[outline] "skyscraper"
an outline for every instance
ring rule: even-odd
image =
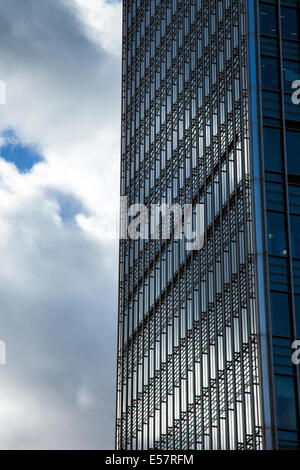
[[[152,240],[143,233],[136,240],[127,235],[120,242],[116,447],[120,449],[236,449],[295,448],[299,447],[299,368],[292,361],[292,343],[300,334],[300,256],[298,239],[300,231],[300,162],[298,155],[300,145],[300,107],[292,96],[300,76],[298,1],[216,0],[125,0],[123,6],[123,53],[121,195],[128,206],[141,203],[150,210],[153,205],[182,206],[188,204],[192,207],[194,227],[196,206],[203,208],[204,245],[197,249],[187,249],[186,240],[175,235],[175,215],[171,217],[172,233],[169,239],[162,231]]]

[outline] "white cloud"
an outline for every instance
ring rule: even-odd
[[[86,25],[86,31],[89,37],[112,54],[119,55],[121,46],[120,37],[121,39],[121,23],[120,21],[122,6],[120,2],[108,2],[104,0],[74,0],[77,7],[82,18]]]
[[[26,174],[20,174],[15,166],[0,158],[0,339],[7,343],[7,365],[0,370],[1,389],[0,406],[0,440],[2,448],[107,448],[113,446],[116,318],[117,310],[117,269],[118,242],[109,239],[115,228],[118,207],[119,171],[120,59],[118,49],[121,41],[119,35],[121,21],[120,4],[102,1],[56,0],[45,2],[38,0],[2,0],[0,7],[0,69],[7,86],[7,104],[0,110],[0,136],[6,128],[13,128],[22,142],[38,144],[45,159]],[[64,200],[79,212],[70,215],[71,221],[65,220],[62,214]]]

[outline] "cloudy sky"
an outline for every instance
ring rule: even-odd
[[[114,446],[114,422],[117,304],[118,242],[114,239],[117,221],[119,181],[121,3],[117,0],[0,0],[0,79],[6,83],[6,105],[0,105],[0,340],[5,341],[7,350],[7,364],[0,367],[0,449],[108,449]]]

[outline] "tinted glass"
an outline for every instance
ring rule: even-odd
[[[270,254],[275,254],[283,256],[287,255],[286,231],[285,224],[285,218],[283,213],[268,212],[267,218],[268,222],[268,248]]]
[[[283,376],[275,376],[276,405],[277,413],[277,419],[278,427],[290,429],[295,429],[297,426],[297,420],[295,393],[295,386],[293,377]]]
[[[292,256],[295,258],[300,258],[300,216],[296,216],[292,215],[290,217],[290,224],[291,238],[292,252]]]
[[[263,135],[264,145],[264,158],[265,170],[276,171],[282,171],[282,146],[281,133],[280,129],[271,128],[265,127]]]
[[[283,72],[284,84],[284,88],[286,92],[291,92],[292,94],[293,88],[292,90],[292,85],[294,81],[299,80],[300,76],[300,63],[298,62],[294,62],[285,60],[283,64]]]
[[[268,57],[262,57],[261,61],[262,65],[262,84],[263,88],[272,89],[278,89],[279,85],[278,62],[278,60],[274,58]]]
[[[270,293],[271,305],[272,329],[272,334],[280,336],[291,336],[290,318],[290,314],[289,293],[272,292]]]
[[[300,295],[295,295],[294,299],[295,303],[295,308],[296,326],[296,330],[297,338],[300,338]]]
[[[286,133],[286,143],[287,159],[287,163],[288,173],[295,174],[300,174],[300,132],[288,131]]]
[[[299,34],[298,14],[296,9],[288,8],[283,8],[285,7],[281,8],[281,27],[282,37],[286,39],[291,39],[298,40]]]
[[[264,34],[273,36],[277,35],[277,25],[276,8],[274,5],[262,4],[260,6],[260,25],[261,33]]]

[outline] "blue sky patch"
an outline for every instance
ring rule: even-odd
[[[4,138],[4,144],[0,148],[0,156],[8,162],[15,164],[15,165],[21,173],[26,173],[30,171],[35,164],[43,160],[43,156],[39,152],[38,148],[34,144],[28,145],[23,144],[18,138],[14,131],[12,129],[4,131],[1,137]]]
[[[57,190],[49,190],[48,192],[50,196],[56,200],[59,206],[59,214],[64,224],[72,224],[76,223],[75,218],[77,214],[83,214],[88,215],[88,211],[80,201],[72,194]]]

